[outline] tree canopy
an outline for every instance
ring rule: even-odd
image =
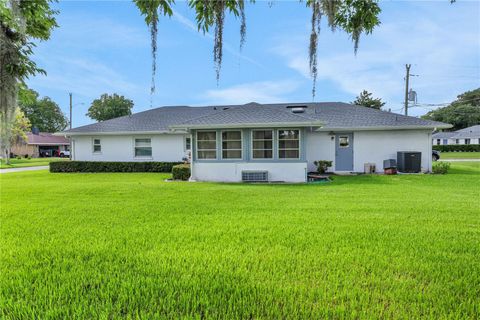
[[[450,130],[454,131],[475,125],[480,124],[480,88],[478,88],[473,90],[465,92],[457,96],[457,99],[447,106],[430,111],[421,118],[453,124],[453,126]]]
[[[26,133],[30,131],[31,127],[31,123],[30,122],[21,109],[17,107],[15,111],[15,116],[11,134],[10,141],[11,144],[16,143],[22,141],[26,141],[27,137]]]
[[[352,102],[353,104],[366,107],[377,109],[381,109],[385,104],[385,102],[381,101],[381,98],[374,98],[372,97],[372,93],[370,93],[366,90],[363,90],[356,98],[356,100]]]
[[[131,110],[134,105],[133,101],[115,93],[111,95],[107,94],[102,94],[100,98],[94,100],[88,110],[86,115],[93,119],[97,121],[103,121],[122,116],[131,115]]]
[[[57,103],[52,100],[48,97],[39,98],[39,94],[34,90],[26,88],[22,88],[19,92],[19,105],[21,110],[23,111],[30,122],[32,127],[38,128],[41,132],[55,132],[64,130],[68,124],[68,120]]]

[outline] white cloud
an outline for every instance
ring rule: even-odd
[[[354,96],[364,89],[368,90],[387,101],[392,108],[400,106],[403,98],[405,67],[406,62],[412,64],[411,72],[419,77],[411,77],[411,87],[418,92],[419,102],[427,103],[452,101],[458,93],[480,86],[480,67],[478,57],[480,53],[480,44],[478,40],[478,21],[473,23],[477,28],[470,28],[449,17],[438,17],[433,10],[426,12],[422,11],[410,13],[408,21],[397,21],[391,19],[379,26],[372,35],[361,39],[358,55],[353,55],[353,45],[343,47],[348,39],[343,32],[328,34],[326,30],[320,37],[318,68],[318,77],[320,81],[328,81],[347,94]],[[300,35],[283,35],[273,49],[274,53],[285,59],[287,66],[307,79],[311,79],[309,71],[307,46],[309,33],[307,31]],[[423,113],[426,111],[418,108],[415,113]],[[341,44],[342,37],[346,41]]]
[[[300,85],[298,82],[289,80],[283,80],[279,81],[268,81],[248,83],[237,85],[224,89],[209,90],[199,98],[207,100],[204,104],[214,103],[215,104],[241,104],[251,102],[267,103],[280,102],[284,102],[287,100],[286,96],[290,93],[294,92]]]
[[[207,32],[203,33],[199,31],[197,25],[193,22],[187,18],[176,11],[173,11],[173,18],[188,29],[197,34],[201,36],[203,35],[210,40],[214,40],[214,36]],[[259,67],[263,67],[264,66],[257,61],[241,53],[226,41],[223,41],[223,46],[224,50],[233,56],[248,62]]]
[[[49,56],[48,59],[43,59],[42,65],[49,71],[47,76],[37,76],[28,83],[36,88],[45,88],[75,93],[84,96],[93,98],[98,96],[103,93],[109,93],[116,92],[121,94],[132,95],[139,92],[144,89],[128,80],[116,71],[104,64],[91,59],[81,58],[71,58],[55,57]]]

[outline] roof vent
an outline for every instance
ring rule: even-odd
[[[286,108],[291,110],[293,114],[294,113],[304,113],[307,107],[306,105],[296,105],[294,106],[287,106]]]

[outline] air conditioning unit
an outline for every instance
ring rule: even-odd
[[[399,172],[410,173],[419,173],[421,170],[421,152],[402,151],[398,151],[400,152],[397,152],[397,168]]]
[[[268,182],[268,171],[258,170],[244,170],[246,171],[242,171],[242,181],[245,182]]]

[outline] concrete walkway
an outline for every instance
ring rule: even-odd
[[[33,171],[49,169],[49,166],[37,166],[35,167],[26,167],[12,168],[0,169],[0,174],[16,172]]]

